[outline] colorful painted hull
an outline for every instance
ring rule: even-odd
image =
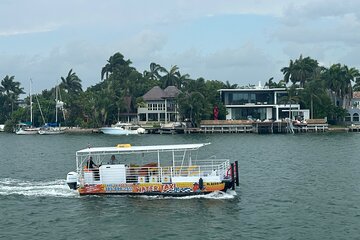
[[[216,183],[212,182],[213,183],[204,183],[202,190],[198,183],[169,183],[165,184],[159,183],[133,183],[111,184],[107,184],[87,185],[78,188],[80,195],[92,195],[115,194],[144,195],[157,195],[180,196],[196,195],[203,194],[207,194],[216,191],[225,191],[230,187],[223,182]]]

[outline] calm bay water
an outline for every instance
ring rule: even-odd
[[[165,135],[113,136],[96,134],[84,135],[39,136],[19,136],[12,134],[0,133],[0,164],[1,168],[0,185],[0,239],[195,239],[358,239],[360,235],[360,133],[276,135],[237,134],[221,135]],[[239,161],[240,171],[240,186],[235,193],[213,195],[202,197],[168,198],[116,196],[88,197],[79,197],[65,185],[66,174],[75,168],[75,151],[84,148],[89,144],[93,146],[113,146],[119,143],[129,143],[136,145],[194,143],[211,142],[199,155],[204,157],[213,155]]]

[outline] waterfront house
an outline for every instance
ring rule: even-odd
[[[360,117],[359,119],[360,113],[360,91],[355,91],[353,93],[351,101],[350,106],[347,110],[348,113],[347,114],[345,118],[345,122],[349,124],[360,124]]]
[[[176,99],[177,96],[181,91],[174,86],[169,86],[164,90],[157,86],[155,86],[144,95],[143,96],[144,103],[138,106],[138,121],[143,123],[150,122],[175,122],[179,121],[178,104],[177,106]]]
[[[292,103],[285,100],[288,93],[286,88],[265,88],[260,86],[247,89],[221,89],[219,90],[221,98],[227,110],[226,120],[271,120],[278,121],[290,117],[290,110],[291,112],[291,118],[301,117],[303,120],[309,119],[309,109],[301,109],[300,104],[292,102]]]

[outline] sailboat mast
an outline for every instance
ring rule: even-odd
[[[32,100],[32,80],[30,77],[30,87],[29,91],[30,97],[29,95],[30,103],[30,117],[31,125],[33,125],[33,115]]]
[[[57,106],[58,102],[58,86],[56,86],[55,91],[56,95],[55,93],[56,97],[56,100],[55,98],[56,104],[55,108],[56,110],[56,121],[55,121],[57,124],[58,120],[58,110]]]

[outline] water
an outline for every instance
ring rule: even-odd
[[[12,134],[1,133],[0,138],[0,164],[1,168],[0,185],[0,238],[5,239],[183,239],[357,239],[360,235],[360,172],[359,147],[360,133],[276,135],[237,134],[161,135],[121,136],[97,135],[19,136]],[[240,171],[240,187],[234,192],[223,194],[219,193],[203,196],[177,198],[113,196],[90,196],[80,197],[65,185],[66,174],[75,168],[75,151],[84,148],[89,144],[93,146],[113,146],[119,143],[129,143],[136,145],[194,143],[213,142],[198,154],[203,157],[212,155],[239,161]]]

